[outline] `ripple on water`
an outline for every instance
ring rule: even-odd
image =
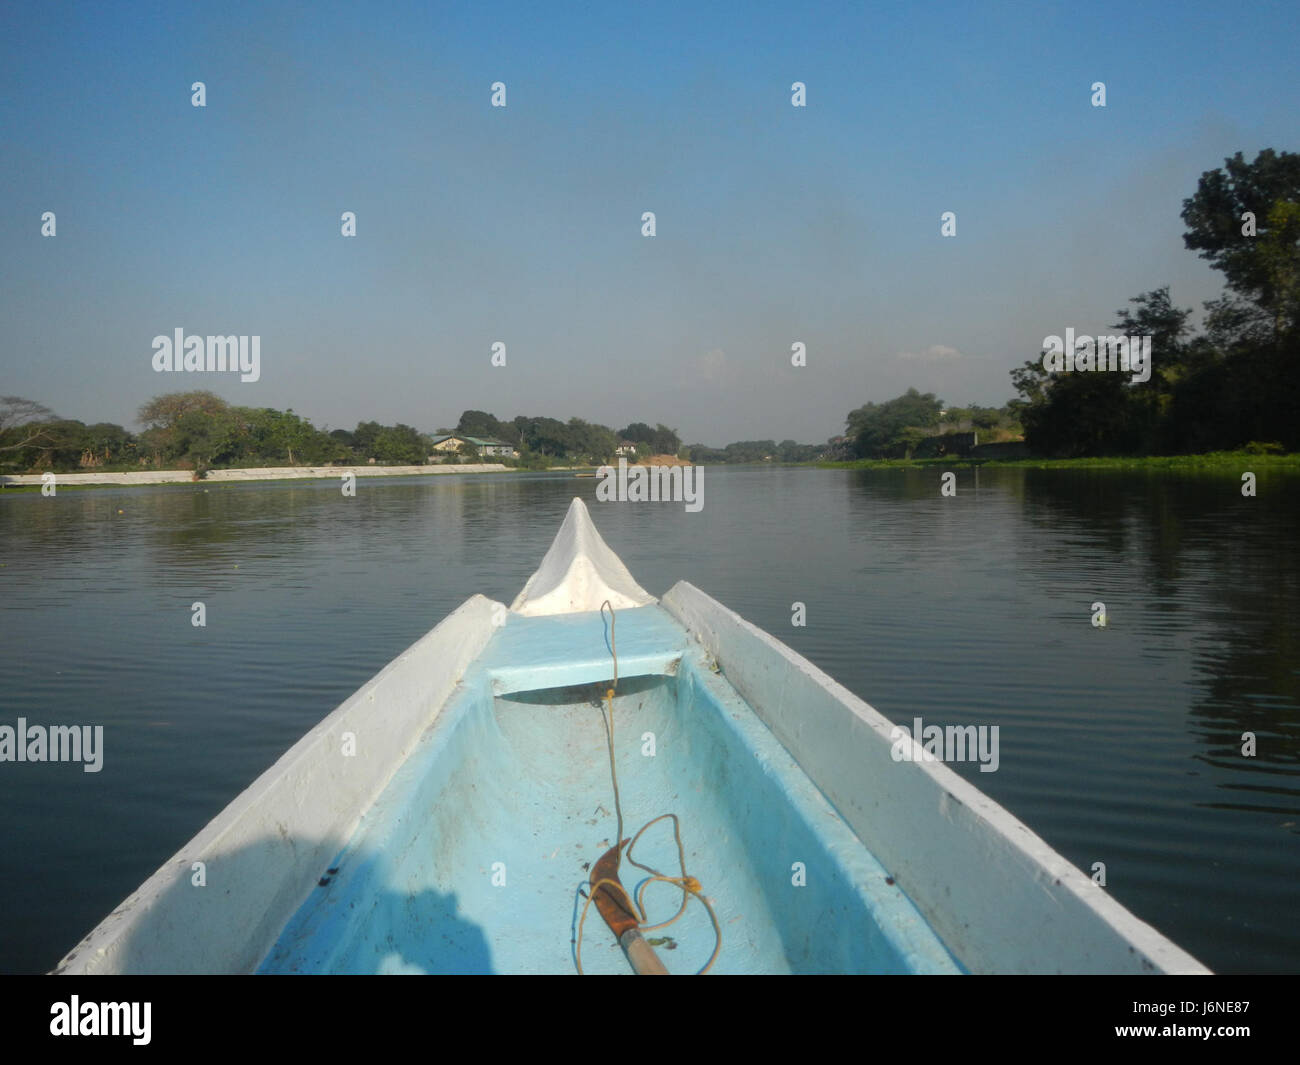
[[[1,718],[105,725],[105,770],[87,775],[72,766],[0,766],[0,906],[39,919],[0,924],[0,957],[13,970],[45,969],[315,723],[472,593],[509,602],[538,563],[575,493],[587,499],[597,526],[641,583],[656,595],[684,578],[794,647],[894,722],[999,726],[1000,767],[953,766],[1086,871],[1105,861],[1108,892],[1217,970],[1296,971],[1300,959],[1293,884],[1300,882],[1300,610],[1295,507],[1241,508],[1221,479],[1017,470],[958,471],[958,498],[941,500],[929,471],[864,472],[709,468],[704,510],[688,515],[680,505],[604,505],[594,501],[594,481],[554,475],[362,483],[358,497],[345,501],[333,483],[129,489],[0,498],[0,641],[6,652]],[[1106,603],[1107,628],[1091,626],[1093,602]],[[1241,755],[1242,733],[1256,735],[1256,756]],[[204,602],[206,626],[191,625],[193,602]],[[1300,487],[1279,476],[1284,496]],[[801,602],[806,624],[791,624]]]

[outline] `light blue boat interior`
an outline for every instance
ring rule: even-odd
[[[591,864],[614,843],[616,829],[602,697],[613,674],[605,621],[597,612],[545,617],[509,616],[390,782],[260,965],[263,973],[574,973],[576,931]],[[656,605],[619,611],[616,623],[619,677],[614,705],[614,733],[626,839],[659,814],[679,815],[688,870],[714,904],[722,931],[722,949],[711,972],[724,973],[956,973],[964,971],[899,887],[673,617]],[[674,925],[645,935],[672,973],[693,973],[706,963],[716,940],[705,908],[693,901]],[[587,915],[581,960],[587,973],[630,974],[630,966],[593,904]],[[670,820],[650,828],[633,857],[669,876],[680,873]],[[651,884],[645,896],[650,922],[668,920],[679,908],[682,892],[669,884]],[[622,881],[632,891],[646,874],[623,861]]]

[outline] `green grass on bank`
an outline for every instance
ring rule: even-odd
[[[962,467],[976,464],[986,468],[1085,469],[1228,472],[1255,471],[1262,469],[1300,470],[1300,453],[1280,454],[1264,454],[1240,450],[1188,455],[1122,457],[1098,457],[1063,459],[1034,458],[1009,460],[974,460],[952,457],[917,459],[866,459],[844,462],[824,462],[816,464],[822,468],[847,469],[868,469]]]
[[[949,457],[914,459],[865,459],[841,462],[733,464],[738,468],[748,465],[770,468],[775,466],[854,470],[929,468],[969,468],[972,464],[987,468],[1010,468],[1197,472],[1239,474],[1246,471],[1275,470],[1300,472],[1300,453],[1268,454],[1238,450],[1193,455],[1002,460]],[[59,492],[131,487],[141,487],[207,491],[253,484],[289,484],[338,479],[339,473],[309,478],[286,478],[227,481],[209,481],[167,482],[137,485],[123,484],[77,484],[60,481],[56,484]],[[0,484],[0,494],[40,492],[42,485]],[[570,467],[547,471],[513,470],[484,472],[550,472],[561,473],[594,472],[597,467]],[[467,476],[463,474],[432,474],[419,470],[408,474],[390,475],[386,479],[426,476]],[[360,480],[367,475],[359,468],[354,468]]]

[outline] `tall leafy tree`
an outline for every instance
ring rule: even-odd
[[[133,435],[122,426],[111,423],[97,423],[86,427],[86,446],[96,458],[104,462],[122,462],[133,449],[134,441]]]
[[[209,414],[215,414],[229,410],[229,403],[207,389],[158,395],[141,406],[137,415],[138,420],[148,428],[170,428],[186,413],[193,411]]]
[[[1223,168],[1202,174],[1196,194],[1184,202],[1185,242],[1224,274],[1227,290],[1223,298],[1206,304],[1207,342],[1200,346],[1198,371],[1182,384],[1174,403],[1179,435],[1204,440],[1206,433],[1197,423],[1210,419],[1216,447],[1237,447],[1254,440],[1300,447],[1300,385],[1295,368],[1300,356],[1300,155],[1266,149],[1248,164],[1240,153],[1226,160]],[[1250,234],[1250,220],[1242,216],[1252,214],[1255,233]]]
[[[589,422],[573,417],[568,424],[572,458],[598,463],[611,461],[618,443],[618,439],[612,430],[605,426]]]
[[[226,437],[235,435],[231,426],[223,423],[220,429],[203,429],[203,419],[227,418],[231,406],[222,398],[207,390],[159,394],[140,407],[136,418],[147,427],[141,435],[142,448],[152,454],[156,462],[164,466],[181,461],[194,461],[199,468],[213,462],[213,450],[224,451],[227,445]]]
[[[747,463],[762,462],[775,455],[777,451],[776,441],[770,440],[739,441],[728,444],[722,451],[724,461],[728,463]],[[703,461],[694,459],[694,451],[692,455],[694,461]]]
[[[477,410],[466,410],[462,414],[455,430],[457,434],[489,439],[500,439],[505,427],[496,417],[489,413]]]
[[[266,443],[277,458],[283,455],[291,465],[302,460],[304,450],[308,449],[315,442],[316,430],[310,423],[294,413],[292,409],[281,411],[267,408],[262,412],[266,435]]]
[[[53,426],[57,419],[53,411],[41,403],[18,396],[0,396],[0,456],[4,456],[6,462],[20,468],[30,465],[39,454],[58,444],[58,438]]]
[[[681,446],[680,438],[676,431],[662,424],[657,424],[649,442],[653,448],[656,454],[676,455]]]
[[[854,439],[857,454],[868,457],[883,457],[897,451],[907,451],[919,438],[916,433],[908,430],[921,430],[922,437],[936,428],[942,404],[933,393],[921,393],[911,387],[905,394],[880,404],[869,403],[849,413],[847,420],[847,434]]]
[[[1029,361],[1012,372],[1013,381],[1024,396],[1018,411],[1027,444],[1038,454],[1060,457],[1075,457],[1126,453],[1139,444],[1134,408],[1124,375],[1107,372],[1081,372],[1050,374],[1037,361]]]
[[[1253,162],[1247,162],[1240,151],[1225,161],[1224,167],[1202,173],[1196,193],[1184,201],[1182,217],[1187,226],[1184,243],[1222,272],[1233,295],[1254,305],[1270,319],[1275,335],[1294,328],[1300,315],[1300,155],[1264,149]],[[1250,235],[1248,214],[1253,217],[1254,235]]]
[[[170,427],[169,458],[189,463],[200,476],[209,468],[227,462],[236,452],[241,431],[240,419],[228,408],[211,414],[198,409],[188,410],[181,414]]]
[[[1105,390],[1103,394],[1113,402],[1132,408],[1125,414],[1106,415],[1112,425],[1133,416],[1133,432],[1140,435],[1140,439],[1128,433],[1126,445],[1147,452],[1177,450],[1172,428],[1172,409],[1175,389],[1185,374],[1194,349],[1186,339],[1191,330],[1189,323],[1191,308],[1178,308],[1171,299],[1169,286],[1132,297],[1133,308],[1116,310],[1118,319],[1113,328],[1124,336],[1151,336],[1152,364],[1149,380],[1126,391]]]
[[[422,442],[420,432],[408,425],[399,423],[394,426],[383,426],[376,435],[373,448],[375,457],[380,461],[398,464],[424,464],[428,455],[428,449]]]
[[[372,421],[368,422],[359,422],[352,435],[354,449],[359,459],[367,460],[375,456],[375,442],[383,427],[377,422]]]
[[[620,439],[636,443],[643,443],[650,444],[654,441],[655,430],[645,423],[636,422],[630,424],[618,433]]]

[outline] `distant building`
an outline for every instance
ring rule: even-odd
[[[637,446],[634,442],[621,440],[615,450],[615,455],[621,457],[632,457],[636,454]]]
[[[443,434],[432,438],[435,454],[430,456],[430,461],[444,461],[450,454],[470,452],[480,457],[505,457],[518,458],[518,452],[509,444],[501,441],[457,434]]]

